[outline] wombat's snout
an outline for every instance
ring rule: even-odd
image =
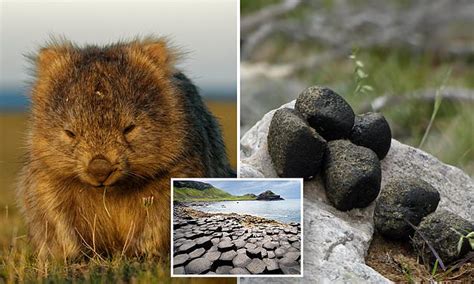
[[[108,159],[101,155],[96,155],[98,156],[93,157],[91,161],[89,163],[88,168],[87,170],[91,177],[92,177],[100,184],[101,184],[107,180],[107,179],[111,174],[114,170],[113,166]]]

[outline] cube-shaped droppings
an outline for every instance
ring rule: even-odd
[[[354,124],[354,113],[350,105],[340,95],[328,88],[314,86],[308,88],[301,93],[297,99],[295,105],[295,109],[308,121],[309,125],[315,129],[324,139],[329,140],[348,138]]]
[[[326,147],[326,141],[312,128],[307,123],[295,110],[284,108],[276,111],[271,122],[268,134],[268,150],[272,160],[275,169],[279,177],[301,177],[305,178],[317,175],[320,171],[323,158]]]
[[[367,147],[375,152],[380,160],[384,158],[390,149],[392,136],[390,126],[382,114],[370,112],[356,116],[353,128],[350,137],[351,142],[357,145]]]
[[[345,211],[355,208],[363,208],[368,206],[377,196],[380,190],[381,180],[381,166],[376,154],[371,150],[367,148],[353,144],[347,140],[335,140],[329,141],[323,167],[323,176],[325,185],[326,195],[328,199],[334,207],[340,210]]]

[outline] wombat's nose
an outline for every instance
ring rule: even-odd
[[[97,182],[102,183],[107,179],[113,170],[112,164],[103,156],[101,155],[97,155],[89,162],[88,169],[89,174],[94,177],[97,181]]]

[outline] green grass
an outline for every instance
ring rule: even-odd
[[[201,190],[190,188],[178,188],[174,187],[173,200],[176,201],[182,202],[199,201],[226,201],[249,200],[254,200],[257,198],[247,195],[239,196],[235,196],[217,188],[212,188]]]
[[[137,259],[116,257],[104,260],[93,258],[71,263],[53,262],[43,265],[37,261],[28,240],[24,222],[17,209],[15,198],[15,180],[21,164],[21,157],[25,151],[22,147],[26,129],[26,115],[22,113],[1,113],[0,118],[0,283],[28,283],[32,282],[57,283],[69,282],[80,283],[174,283],[211,283],[236,283],[235,278],[170,278],[170,262],[151,259]],[[229,103],[211,102],[210,107],[223,126],[225,143],[228,147],[230,158],[232,165],[236,166],[236,105]]]

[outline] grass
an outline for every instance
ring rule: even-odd
[[[149,259],[142,260],[136,259],[128,259],[120,256],[104,260],[95,258],[74,263],[50,263],[41,266],[36,260],[27,239],[24,223],[15,205],[15,179],[21,164],[19,159],[23,153],[22,144],[26,130],[26,113],[0,113],[0,267],[0,283],[33,282],[84,282],[103,283],[116,282],[121,283],[125,282],[144,283],[235,283],[236,279],[224,278],[170,278],[169,269],[170,265],[168,261],[160,262]],[[231,163],[235,168],[237,159],[236,150],[237,135],[236,104],[224,102],[208,102],[209,107],[222,125],[224,138]]]
[[[227,201],[250,200],[254,200],[257,198],[247,195],[239,196],[235,196],[217,188],[212,188],[201,190],[190,188],[176,188],[175,186],[174,190],[173,201],[185,202],[194,201],[207,201],[205,202],[214,201]]]

